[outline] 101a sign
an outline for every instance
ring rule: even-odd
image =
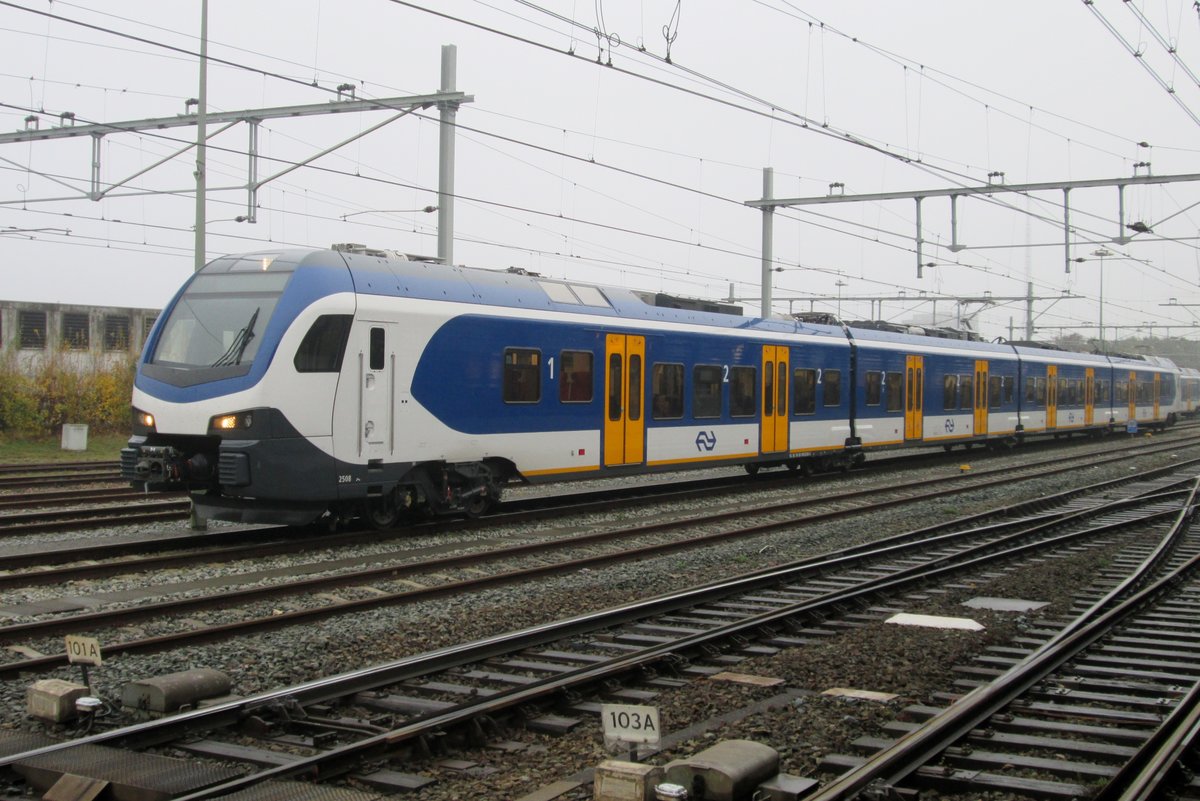
[[[74,635],[65,635],[65,646],[69,664],[75,664],[101,666],[101,652],[99,639]]]

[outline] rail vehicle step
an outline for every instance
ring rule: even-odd
[[[238,771],[169,757],[130,752],[98,745],[80,745],[15,762],[11,767],[37,790],[45,793],[66,775],[107,782],[106,797],[118,801],[163,801],[216,785],[239,775]],[[22,732],[0,732],[0,755],[11,756],[54,744],[54,740],[39,734]]]

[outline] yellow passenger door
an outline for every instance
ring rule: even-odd
[[[786,346],[763,345],[762,358],[762,398],[760,436],[760,452],[765,454],[784,452],[788,451],[788,400],[789,352]]]
[[[905,439],[910,440],[923,439],[923,356],[908,355],[906,359],[905,386]]]
[[[988,431],[989,374],[989,363],[985,360],[976,360],[975,365],[975,389],[973,434],[978,435],[986,435]]]
[[[606,466],[634,465],[644,463],[644,379],[645,337],[636,335],[608,334],[606,338],[604,461]]]

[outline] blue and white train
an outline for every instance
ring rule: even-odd
[[[189,490],[200,514],[217,519],[298,524],[359,516],[388,527],[408,510],[481,514],[497,504],[507,483],[602,477],[725,465],[826,469],[853,464],[873,450],[936,445],[1013,444],[1029,436],[1166,426],[1184,411],[1179,370],[1166,360],[1134,359],[780,319],[743,318],[739,309],[538,276],[458,267],[348,245],[326,250],[282,250],[216,258],[192,278],[165,309],[145,344],[133,388],[133,435],[122,453],[123,476],[148,490]]]

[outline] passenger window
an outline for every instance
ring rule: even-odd
[[[899,372],[887,372],[886,377],[887,412],[900,412],[904,410],[904,397],[903,374]]]
[[[1011,404],[1014,399],[1014,392],[1015,378],[1011,376],[1002,376],[1002,388],[1003,404]]]
[[[383,370],[385,358],[385,332],[383,328],[371,328],[370,332],[369,351],[369,369],[375,371]]]
[[[764,366],[764,390],[763,413],[764,417],[770,417],[774,416],[775,402],[775,388],[774,384],[775,376],[774,362],[767,361]]]
[[[946,374],[944,378],[943,393],[943,407],[945,411],[958,409],[959,379],[957,375]]]
[[[303,339],[294,357],[294,367],[299,372],[340,372],[344,351],[351,325],[352,315],[322,315],[315,320]]]
[[[866,388],[866,399],[865,401],[867,406],[879,406],[882,402],[882,393],[883,373],[879,371],[867,371],[865,374]]]
[[[826,407],[840,406],[840,381],[841,375],[840,370],[824,370],[822,381],[823,387],[823,405]]]
[[[1046,401],[1047,383],[1045,378],[1035,378],[1035,403],[1039,405],[1045,405]]]
[[[680,364],[655,364],[652,369],[652,413],[654,419],[677,419],[683,416],[683,386],[684,366]]]
[[[757,410],[756,396],[757,381],[755,367],[732,367],[730,371],[730,414],[734,417],[754,417]]]
[[[509,348],[504,353],[503,398],[505,403],[537,403],[540,399],[540,350]]]
[[[720,366],[714,365],[697,365],[693,368],[692,409],[692,415],[696,418],[712,418],[719,417],[721,413],[721,384],[722,370]]]
[[[1002,389],[1002,378],[999,376],[989,376],[989,400],[988,405],[992,408],[997,408],[1001,405]]]
[[[642,419],[642,356],[632,353],[629,357],[629,386],[628,409],[628,420],[635,421]]]
[[[975,388],[973,375],[963,375],[959,377],[960,389],[960,408],[965,409],[969,409],[973,408],[974,394]]]
[[[581,403],[593,401],[593,353],[586,351],[562,351],[560,355],[561,370],[559,388],[560,401],[567,403]]]
[[[622,355],[613,353],[609,358],[608,379],[608,420],[617,421],[621,419],[622,411],[621,397],[622,387]]]
[[[796,369],[793,373],[793,413],[798,415],[805,414],[811,414],[815,412],[816,398],[816,371],[811,369]]]

